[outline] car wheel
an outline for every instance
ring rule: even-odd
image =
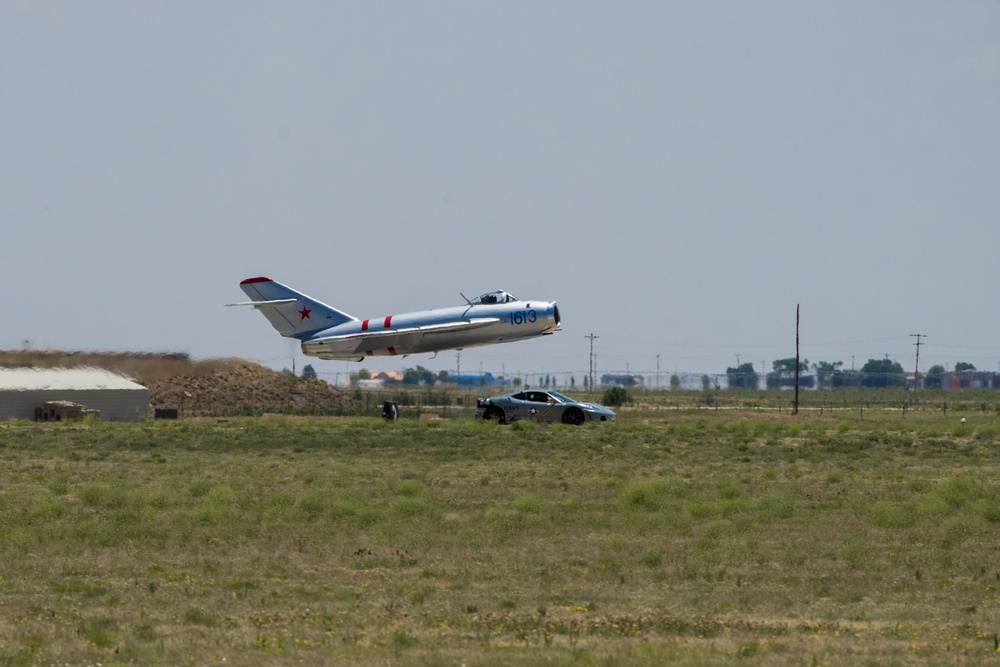
[[[505,424],[504,414],[503,410],[495,406],[489,408],[484,412],[483,419],[487,421],[495,421],[501,424]]]
[[[578,408],[572,407],[565,410],[562,416],[562,424],[579,425],[584,423],[584,413]]]

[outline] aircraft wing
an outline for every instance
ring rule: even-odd
[[[396,347],[402,350],[412,347],[423,337],[440,333],[451,333],[461,331],[469,331],[499,322],[499,318],[474,318],[470,320],[458,322],[448,322],[385,330],[361,332],[341,335],[320,337],[304,342],[304,346],[321,345],[332,349],[336,348],[338,352],[362,352],[366,349],[372,349],[372,342],[379,348]]]
[[[454,322],[449,322],[394,329],[362,332],[323,338],[327,340],[336,340],[356,338],[368,338],[375,339],[385,336],[419,333],[424,334],[472,330],[501,321],[497,318],[474,318],[468,321]]]

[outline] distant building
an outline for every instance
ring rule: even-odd
[[[456,374],[447,375],[447,382],[453,382],[461,388],[474,388],[490,386],[510,386],[511,380],[501,377],[497,377],[489,372],[484,373]]]
[[[35,418],[37,408],[54,401],[66,401],[100,412],[100,419],[107,421],[138,421],[147,417],[149,410],[149,396],[146,388],[125,377],[102,369],[90,368],[59,369],[11,368],[0,368],[0,420],[15,419],[31,420]]]
[[[1000,388],[1000,374],[992,371],[966,370],[958,371],[945,372],[943,375],[942,387],[948,389],[960,389],[975,388],[979,389],[988,388],[996,389]]]
[[[604,386],[618,386],[627,388],[632,387],[643,388],[645,381],[643,375],[625,374],[603,374],[601,377],[601,384]]]
[[[358,387],[364,389],[378,389],[383,388],[391,384],[397,384],[402,382],[404,375],[402,372],[390,371],[381,371],[371,375],[370,379],[364,379],[357,382]]]
[[[795,373],[783,372],[773,372],[766,375],[766,385],[768,389],[794,389],[796,385]],[[799,375],[799,389],[814,389],[816,386],[816,379],[815,375]]]

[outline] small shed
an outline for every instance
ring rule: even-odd
[[[35,421],[48,421],[81,420],[89,416],[100,417],[100,411],[69,401],[47,401],[41,406],[35,408]]]
[[[68,401],[100,412],[101,420],[112,421],[138,421],[148,416],[149,406],[148,390],[130,379],[103,369],[89,368],[55,369],[19,368],[0,368],[0,420],[15,419],[33,420],[37,409],[52,401]]]

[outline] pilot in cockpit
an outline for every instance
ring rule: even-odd
[[[503,291],[497,291],[491,293],[483,294],[473,301],[473,303],[484,304],[489,304],[508,303],[516,301],[516,298],[510,294]]]

